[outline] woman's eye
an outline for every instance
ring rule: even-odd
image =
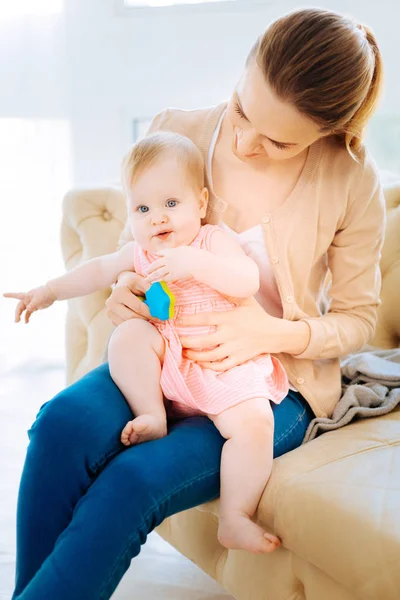
[[[240,118],[247,120],[240,107],[238,104],[235,104],[234,107],[234,111],[238,114]]]
[[[177,201],[175,200],[168,200],[167,202],[167,206],[168,208],[172,208],[176,206],[177,205]]]
[[[287,146],[278,142],[273,141],[271,140],[272,143],[276,148],[281,150],[285,150],[289,149],[289,146]]]
[[[149,208],[147,206],[143,205],[142,205],[138,207],[137,210],[140,213],[144,213],[148,212]]]

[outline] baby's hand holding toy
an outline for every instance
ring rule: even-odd
[[[203,254],[200,249],[187,246],[180,246],[175,248],[168,248],[156,253],[160,258],[155,261],[148,270],[147,279],[149,283],[159,282],[163,281],[168,282],[173,282],[181,279],[185,279],[191,277],[201,263]]]
[[[22,314],[25,312],[25,323],[28,323],[32,313],[38,310],[46,308],[52,305],[57,299],[50,287],[46,283],[46,285],[35,288],[25,293],[4,293],[3,296],[7,298],[13,298],[19,300],[15,313],[15,322],[20,322]]]

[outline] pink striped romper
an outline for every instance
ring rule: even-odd
[[[177,326],[175,322],[176,318],[197,313],[231,310],[235,306],[211,287],[190,278],[168,284],[176,299],[174,318],[167,321],[154,323],[165,341],[165,352],[161,376],[161,386],[164,396],[171,401],[172,414],[183,415],[206,414],[217,414],[246,400],[263,397],[276,403],[280,403],[288,393],[288,381],[286,373],[278,360],[267,354],[261,355],[238,366],[221,373],[202,367],[198,364],[182,356],[182,348],[179,336],[202,335],[215,331],[215,327],[203,326],[187,327]],[[137,273],[145,276],[149,267],[158,257],[143,250],[139,245],[135,244],[134,268]],[[211,237],[219,226],[203,225],[191,246],[209,250]]]

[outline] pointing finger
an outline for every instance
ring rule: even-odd
[[[25,293],[21,293],[11,292],[9,293],[3,293],[3,297],[7,298],[11,298],[15,299],[22,300],[25,298],[26,294]]]

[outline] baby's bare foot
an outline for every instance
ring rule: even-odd
[[[167,428],[166,417],[162,415],[144,414],[128,422],[122,431],[121,436],[121,442],[127,446],[134,445],[166,436],[167,432]]]
[[[234,514],[231,516],[220,518],[218,532],[218,540],[224,547],[232,549],[243,549],[255,553],[262,553],[271,552],[280,546],[281,543],[278,537],[265,532],[261,527],[256,524],[245,514]]]

